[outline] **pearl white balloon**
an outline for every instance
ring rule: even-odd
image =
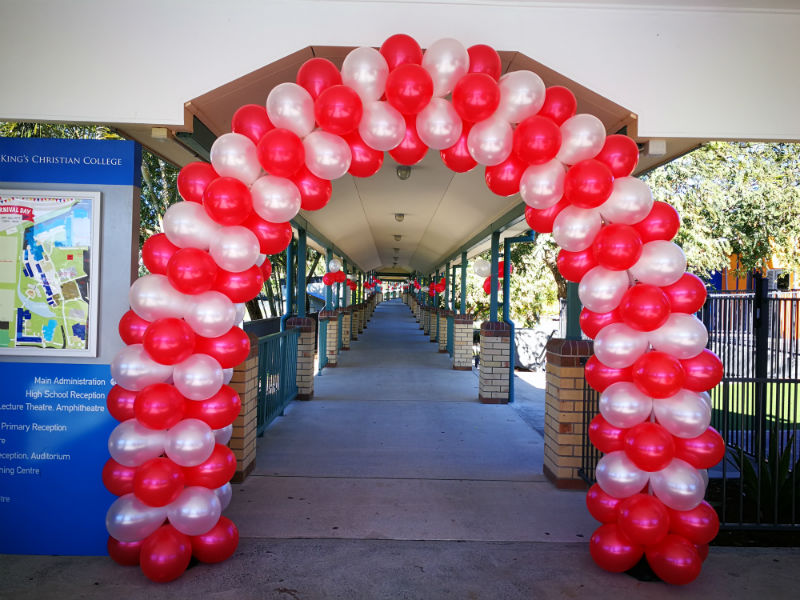
[[[491,263],[484,259],[479,258],[475,260],[473,267],[474,273],[479,277],[489,277],[491,274]]]
[[[684,313],[672,313],[662,326],[648,333],[650,342],[656,350],[668,353],[681,360],[692,358],[701,353],[708,343],[708,333],[702,322],[693,315]]]
[[[180,466],[187,467],[199,465],[210,457],[216,443],[214,433],[206,423],[198,419],[189,418],[181,421],[167,432],[164,451],[167,457]]]
[[[342,80],[343,84],[355,90],[364,103],[376,101],[383,95],[389,72],[388,64],[382,54],[373,48],[367,47],[360,47],[351,51],[344,59],[341,71]]]
[[[601,394],[599,402],[599,410],[603,417],[613,426],[625,429],[632,427],[648,419],[653,409],[653,399],[642,393],[632,382],[617,382],[612,384]]]
[[[260,247],[258,239],[253,232],[243,226],[231,226],[221,228],[211,242],[209,253],[220,268],[232,272],[242,272],[255,265],[260,253]]]
[[[116,462],[128,467],[137,467],[149,460],[158,457],[163,453],[166,439],[166,431],[150,429],[142,425],[135,417],[119,423],[111,433],[108,440],[108,449],[111,456]]]
[[[609,312],[617,307],[629,286],[629,279],[627,273],[623,271],[613,271],[600,266],[596,266],[589,270],[579,282],[578,292],[582,305],[591,311],[599,313]]]
[[[208,338],[218,337],[229,331],[235,325],[236,311],[234,305],[226,295],[216,291],[208,291],[193,296],[192,301],[188,303],[184,318],[196,334]]]
[[[671,509],[679,511],[691,510],[699,505],[703,499],[705,492],[705,485],[702,475],[682,459],[674,458],[670,464],[662,470],[650,474],[650,483],[655,496]]]
[[[528,117],[537,114],[545,102],[545,84],[538,75],[528,70],[520,70],[504,74],[499,80],[500,102],[495,114],[511,123],[519,123]]]
[[[261,166],[258,160],[256,146],[247,136],[236,133],[226,133],[215,140],[210,151],[210,158],[213,168],[220,176],[233,177],[248,185],[257,179],[261,172]]]
[[[235,324],[241,324],[244,318],[246,311],[246,307],[245,303],[235,303],[234,306],[236,310],[236,315]]]
[[[296,83],[284,82],[274,87],[267,97],[266,106],[268,117],[275,127],[288,129],[303,138],[313,130],[315,122],[314,111],[314,102],[309,92]]]
[[[612,223],[627,224],[632,225],[640,222],[649,214],[654,202],[650,188],[646,182],[634,177],[623,177],[614,179],[612,192],[609,198],[598,208],[603,218]]]
[[[346,174],[351,164],[352,156],[350,147],[342,137],[322,130],[315,130],[303,139],[306,166],[315,176],[328,180],[335,180]]]
[[[209,248],[210,241],[221,226],[210,218],[202,205],[198,203],[182,201],[171,205],[166,211],[162,219],[162,229],[169,241],[180,248],[191,247],[205,250]]]
[[[463,122],[450,102],[442,98],[434,97],[429,103],[416,117],[416,131],[423,143],[433,150],[442,150],[453,146],[458,140],[462,132]]]
[[[678,281],[686,270],[686,258],[682,249],[672,242],[663,240],[656,240],[643,244],[642,253],[639,259],[630,270],[631,275],[640,282],[661,287],[670,285]]]
[[[214,490],[215,493],[220,502],[221,508],[224,511],[229,505],[231,501],[232,497],[232,487],[230,481],[222,486]]]
[[[493,166],[499,164],[508,158],[512,150],[513,144],[513,131],[509,123],[500,117],[493,116],[475,124],[470,130],[467,139],[467,145],[470,155],[479,163],[486,166]]]
[[[227,445],[230,440],[232,436],[233,430],[233,425],[231,424],[223,428],[217,429],[213,431],[216,443],[218,444]]]
[[[524,202],[529,206],[535,209],[545,209],[557,204],[563,195],[566,170],[560,161],[554,159],[546,163],[528,166],[521,177],[520,184],[520,193]]]
[[[406,122],[401,113],[395,108],[386,102],[380,101],[375,101],[364,104],[362,117],[358,130],[361,137],[370,148],[381,151],[388,151],[399,145],[404,138],[406,131]]]
[[[465,47],[457,40],[450,38],[444,38],[436,41],[428,47],[423,56],[422,65],[431,75],[434,86],[433,96],[442,97],[452,92],[457,82],[467,73],[469,66],[469,56]]]
[[[338,260],[340,259],[332,258],[328,263],[328,268],[329,272],[336,272],[340,271],[342,267],[342,263]]]
[[[116,499],[108,509],[106,517],[106,528],[111,537],[121,542],[134,542],[142,540],[158,529],[163,523],[166,517],[167,507],[152,507],[145,504],[132,493],[128,493]]]
[[[138,391],[151,384],[165,382],[173,372],[173,366],[158,363],[151,358],[144,349],[143,344],[132,344],[121,349],[115,356],[111,363],[111,375],[117,384],[130,391]]]
[[[177,499],[167,506],[167,517],[169,521],[179,532],[190,536],[201,535],[208,532],[218,522],[222,509],[220,501],[214,490],[200,486],[187,486],[180,494]]]
[[[288,222],[297,215],[301,206],[301,195],[296,185],[290,179],[269,175],[265,175],[257,180],[251,187],[254,211],[263,219],[273,223],[281,223]]]
[[[158,274],[148,274],[137,279],[129,290],[129,304],[134,312],[144,320],[152,322],[158,319],[171,317],[180,318],[184,313],[187,307],[187,297],[173,288],[166,276]]]
[[[605,142],[606,132],[602,121],[593,115],[587,114],[578,114],[566,120],[561,126],[562,143],[556,158],[564,164],[572,165],[587,159],[594,158],[601,150]]]
[[[595,474],[598,485],[608,494],[616,498],[626,498],[641,491],[648,481],[650,474],[638,468],[627,456],[622,449],[603,456],[597,464]]]
[[[640,356],[646,352],[649,346],[646,333],[635,330],[622,323],[613,323],[603,328],[596,336],[594,342],[594,352],[600,362],[612,368],[625,368],[631,366]]]
[[[583,250],[591,246],[602,225],[601,215],[595,209],[586,209],[573,206],[567,206],[554,218],[552,235],[554,240],[564,250],[575,252]]]
[[[654,413],[659,423],[671,434],[677,437],[688,439],[694,438],[704,433],[710,424],[711,418],[711,409],[702,397],[697,393],[683,388],[676,394],[667,398],[654,400]]]
[[[173,373],[174,385],[183,396],[191,400],[205,400],[218,392],[222,385],[224,375],[222,368],[217,360],[207,354],[194,354],[182,362],[174,365]]]

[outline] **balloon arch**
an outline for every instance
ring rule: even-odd
[[[300,67],[295,83],[283,83],[270,90],[265,105],[243,105],[232,118],[232,132],[218,137],[211,150],[211,163],[191,163],[180,171],[176,185],[183,201],[169,207],[163,218],[163,231],[144,242],[143,260],[150,273],[132,283],[129,310],[118,324],[125,347],[111,363],[115,385],[107,398],[109,412],[121,422],[109,437],[110,458],[103,471],[103,482],[118,498],[106,513],[110,557],[123,564],[138,564],[153,581],[169,581],[183,573],[192,556],[203,562],[225,561],[237,549],[238,529],[221,513],[229,503],[236,460],[227,443],[242,402],[229,385],[233,368],[247,357],[251,346],[241,327],[245,302],[258,294],[271,269],[267,256],[283,251],[292,239],[290,220],[301,210],[319,210],[331,199],[331,180],[344,176],[369,177],[381,168],[385,152],[402,165],[416,164],[433,148],[452,171],[466,172],[482,164],[488,187],[498,195],[522,194],[528,223],[536,232],[551,232],[559,247],[558,268],[567,280],[579,283],[582,330],[594,340],[594,355],[586,365],[585,378],[601,395],[599,412],[587,434],[604,454],[596,469],[597,482],[586,495],[589,511],[601,524],[590,540],[590,552],[596,563],[608,571],[625,572],[645,557],[657,575],[677,585],[695,579],[719,525],[715,512],[703,499],[707,480],[704,470],[720,461],[725,444],[710,426],[709,390],[721,380],[722,364],[706,347],[707,331],[693,315],[703,303],[706,289],[698,278],[686,272],[685,254],[671,240],[680,226],[677,212],[666,203],[654,202],[647,184],[631,175],[639,157],[636,143],[625,135],[607,135],[601,121],[591,114],[576,114],[576,97],[563,86],[546,88],[539,76],[527,69],[502,75],[498,52],[483,44],[466,48],[454,39],[439,39],[425,51],[408,35],[393,35],[378,50],[361,46],[348,54],[340,71],[328,60],[313,57]]]

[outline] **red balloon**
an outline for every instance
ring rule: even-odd
[[[268,116],[265,106],[253,104],[248,104],[240,107],[234,114],[232,118],[231,128],[232,132],[244,135],[257,144],[263,135],[274,128]]]
[[[513,153],[522,161],[529,164],[540,164],[554,159],[561,145],[561,133],[559,128],[553,120],[539,115],[533,115],[523,120],[514,131],[513,138]]]
[[[622,299],[618,310],[623,322],[632,328],[641,331],[653,331],[665,323],[670,313],[670,303],[665,293],[656,286],[641,283],[633,286],[628,289]]]
[[[614,383],[622,381],[632,382],[632,373],[630,367],[620,369],[610,367],[600,362],[596,356],[592,356],[587,362],[584,368],[584,374],[586,382],[595,390],[601,393],[609,386]]]
[[[633,381],[637,388],[645,394],[653,398],[660,399],[667,398],[678,393],[683,386],[685,374],[679,360],[667,353],[658,351],[651,351],[644,354],[637,359],[632,367],[632,373]]]
[[[164,232],[150,236],[144,243],[142,249],[142,257],[145,266],[151,273],[165,275],[169,260],[179,248],[170,242]]]
[[[219,269],[209,253],[197,248],[187,247],[177,251],[169,261],[167,271],[167,276],[171,285],[177,290],[185,294],[197,294],[210,290]]]
[[[347,280],[347,274],[342,270],[338,271],[337,271],[335,276],[338,282],[341,283],[345,283]]]
[[[596,483],[590,487],[587,493],[586,500],[586,504],[589,511],[593,518],[603,523],[616,523],[617,519],[617,507],[621,500],[608,494]]]
[[[599,160],[589,159],[578,162],[567,171],[564,182],[564,196],[574,205],[581,208],[594,208],[604,203],[609,197],[613,189],[613,176],[609,168]],[[542,119],[544,117],[531,117]]]
[[[708,556],[709,552],[709,545],[707,544],[700,545],[694,544],[695,547],[702,561],[705,561]]]
[[[693,274],[689,273],[684,273],[678,281],[668,286],[662,288],[669,301],[672,312],[676,312],[692,314],[700,310],[703,306],[706,300],[707,292],[705,285],[700,278]]]
[[[512,153],[507,159],[497,165],[485,167],[485,180],[488,187],[495,194],[506,197],[513,195],[519,192],[521,177],[528,165],[520,160]]]
[[[302,209],[312,211],[318,210],[326,206],[331,197],[332,191],[332,185],[330,181],[320,178],[309,171],[304,164],[290,179],[296,186],[300,192]]]
[[[641,255],[643,245],[639,235],[633,227],[623,224],[608,224],[601,228],[592,245],[593,251],[599,265],[609,270],[620,271],[629,269],[636,263]]]
[[[150,324],[145,333],[142,341],[144,348],[152,359],[161,364],[172,365],[183,361],[193,354],[195,345],[195,334],[191,327],[182,319],[176,318],[164,318],[157,320]]]
[[[385,93],[387,102],[404,115],[416,115],[428,105],[433,95],[433,80],[427,70],[418,64],[407,63],[398,66],[389,73],[386,83]]]
[[[672,240],[676,234],[680,226],[680,218],[676,210],[670,205],[664,202],[659,201],[655,201],[649,214],[641,221],[634,226],[644,243],[656,240]]]
[[[342,84],[342,80],[340,72],[332,62],[324,58],[316,57],[307,60],[299,69],[296,78],[296,83],[308,91],[314,101],[316,100],[322,92],[332,86]]]
[[[659,543],[668,535],[670,523],[670,517],[667,507],[654,496],[639,493],[629,497],[621,501],[618,507],[618,525],[621,532],[634,543],[646,546]]]
[[[121,422],[134,417],[134,404],[137,392],[125,389],[117,384],[112,387],[107,396],[106,402],[109,413],[115,419]]]
[[[140,551],[143,540],[139,540],[134,542],[122,542],[110,536],[107,542],[107,547],[109,555],[115,562],[123,566],[135,566],[139,564]]]
[[[323,275],[322,280],[324,285],[329,286],[335,283],[334,274],[330,272],[327,272]]]
[[[693,544],[701,546],[706,545],[712,541],[718,533],[720,524],[718,515],[708,502],[704,500],[696,508],[685,511],[680,511],[669,509],[670,523],[670,532],[681,536],[687,539]]]
[[[134,406],[134,414],[138,421],[147,428],[158,430],[170,429],[184,418],[186,407],[186,400],[173,385],[165,383],[156,383],[145,387],[137,394]]]
[[[261,254],[270,255],[278,254],[284,251],[291,242],[293,234],[290,223],[273,223],[262,219],[254,212],[241,224],[253,232],[259,241],[260,249]]]
[[[672,435],[662,426],[656,423],[645,422],[638,424],[627,430],[624,440],[624,449],[626,454],[638,468],[648,472],[660,471],[668,466],[674,457],[675,453],[675,446]],[[644,544],[656,543],[656,541],[647,542],[639,541]]]
[[[232,424],[241,411],[241,400],[237,392],[228,385],[223,385],[218,392],[209,398],[199,401],[185,402],[186,409],[185,418],[194,418],[205,422],[213,429],[220,429]]]
[[[177,579],[186,569],[191,559],[192,549],[189,537],[180,532],[171,525],[167,524],[162,526],[143,541],[141,549],[140,560],[141,569],[145,575],[154,582],[163,583]]]
[[[648,563],[657,576],[665,582],[675,585],[685,585],[696,579],[702,569],[702,560],[697,550],[691,542],[679,535],[669,534],[659,543],[647,548],[646,555]]]
[[[147,505],[156,507],[165,506],[175,500],[184,488],[184,474],[182,468],[168,458],[158,457],[145,462],[137,468],[133,483],[135,496]]]
[[[597,313],[584,308],[580,312],[579,322],[581,330],[593,340],[601,330],[608,325],[620,322],[621,318],[617,309],[604,313]]]
[[[722,461],[725,455],[726,449],[725,443],[722,437],[713,427],[708,427],[706,431],[699,436],[687,439],[683,438],[675,438],[675,456],[683,460],[692,466],[697,469],[708,469],[714,467]]]
[[[483,289],[486,294],[489,295],[491,294],[491,277],[486,277],[483,284]],[[500,289],[498,285],[498,290]]]
[[[499,106],[500,98],[500,91],[497,81],[491,75],[483,73],[468,73],[457,82],[452,93],[452,104],[459,116],[465,121],[473,123],[483,120],[491,116]]]
[[[351,162],[348,173],[356,177],[369,177],[373,175],[381,168],[384,158],[384,152],[369,147],[362,139],[358,131],[355,131],[344,138],[351,150]]]
[[[249,337],[241,328],[234,326],[229,331],[222,335],[214,338],[209,338],[197,336],[195,352],[209,355],[216,359],[224,369],[234,367],[242,363],[248,357],[251,348]],[[260,270],[257,274],[261,275]]]
[[[201,535],[190,537],[193,555],[198,561],[206,563],[217,563],[225,561],[232,556],[238,546],[239,536],[239,530],[232,521],[226,517],[221,516],[217,524],[209,531]]]
[[[612,425],[599,413],[592,420],[589,425],[588,434],[590,440],[595,447],[605,454],[623,449],[623,443],[626,430]]]
[[[302,140],[292,131],[282,128],[275,128],[266,133],[257,144],[257,154],[259,162],[264,169],[271,175],[288,178],[295,174],[305,164],[305,152]],[[241,219],[247,218],[247,212]]]
[[[484,73],[490,76],[497,82],[502,74],[502,64],[498,53],[492,47],[483,44],[479,44],[468,47],[469,63],[469,73]]]
[[[336,135],[346,135],[356,130],[362,117],[363,107],[361,99],[355,90],[345,85],[334,85],[324,90],[315,101],[314,110],[316,120],[322,129]]]
[[[624,572],[636,565],[642,557],[644,550],[641,546],[630,541],[619,529],[618,524],[610,523],[600,526],[593,534],[590,540],[590,553],[595,563],[603,569],[610,572]]]
[[[186,486],[202,486],[211,489],[216,489],[226,484],[233,476],[236,470],[236,458],[232,450],[224,445],[217,443],[208,459],[197,465],[183,468]]]
[[[258,266],[254,265],[245,271],[234,273],[222,269],[218,269],[218,273],[213,283],[213,289],[226,295],[232,302],[237,303],[245,302],[254,298],[260,293],[264,283],[263,277],[261,271]]]
[[[600,153],[594,158],[608,166],[615,178],[630,176],[638,162],[639,152],[636,142],[626,135],[614,134],[606,137],[604,145]]]
[[[210,183],[219,176],[210,164],[203,162],[192,162],[183,167],[179,172],[177,178],[177,186],[180,196],[186,201],[201,203],[205,190]]]
[[[145,332],[151,322],[145,320],[140,317],[132,310],[128,310],[121,318],[118,327],[120,337],[125,344],[129,345],[141,343]]]
[[[211,183],[206,190],[203,199],[204,208],[211,219],[224,226],[240,225],[252,212],[252,199],[249,189],[242,181],[232,177],[220,177]]]
[[[411,36],[404,34],[395,34],[386,39],[379,50],[385,59],[391,71],[404,64],[412,64],[421,65],[423,54],[419,45]]]
[[[535,231],[539,233],[551,233],[553,229],[553,223],[556,217],[569,203],[564,197],[556,204],[546,209],[535,209],[526,205],[525,212],[525,218],[528,225]]]
[[[543,105],[538,114],[550,118],[559,126],[569,118],[575,115],[577,106],[577,102],[575,97],[570,90],[562,86],[552,86],[546,89],[545,100]]]
[[[268,280],[272,273],[272,264],[269,258],[265,257],[263,262],[260,266],[260,269],[265,282]]]
[[[467,140],[472,124],[464,122],[461,135],[456,143],[452,146],[439,152],[444,164],[451,170],[458,173],[468,172],[476,166],[477,162],[468,151]]]
[[[701,353],[694,357],[680,361],[686,376],[684,382],[683,386],[688,389],[697,392],[702,392],[711,390],[719,384],[724,374],[724,369],[721,361],[716,354],[705,348]]]
[[[419,163],[424,157],[428,151],[428,147],[420,138],[416,129],[416,115],[404,115],[406,123],[406,132],[404,137],[400,144],[388,152],[400,165],[413,165]]]
[[[137,467],[128,467],[119,463],[110,457],[102,469],[102,481],[108,491],[117,496],[121,496],[130,493],[134,492],[133,483]]]
[[[573,252],[562,249],[559,252],[557,258],[557,267],[562,276],[569,281],[579,283],[583,276],[597,264],[592,248],[590,247],[581,251]]]

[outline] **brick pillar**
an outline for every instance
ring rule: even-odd
[[[453,369],[471,371],[473,362],[473,319],[472,315],[466,314],[455,314],[454,319]]]
[[[422,313],[422,323],[421,323],[423,331],[425,335],[429,335],[430,331],[431,307],[425,306]]]
[[[439,308],[431,308],[430,312],[429,321],[429,330],[430,340],[433,344],[438,342],[438,335],[437,330],[439,318]]]
[[[509,402],[510,349],[510,325],[502,322],[484,322],[481,327],[480,344],[479,400],[485,404],[504,404]]]
[[[286,321],[286,329],[294,329],[299,331],[298,342],[296,382],[298,389],[297,400],[310,400],[314,395],[315,349],[315,324],[313,319],[306,317],[292,317]]]
[[[363,302],[358,304],[358,319],[357,328],[359,334],[363,332],[365,323],[365,305]]]
[[[423,307],[420,302],[416,302],[415,305],[415,318],[417,322],[420,326],[420,329],[422,329],[422,323]]]
[[[241,402],[241,410],[239,415],[233,423],[233,431],[229,446],[233,451],[237,462],[236,470],[232,482],[239,483],[245,480],[255,466],[256,452],[257,413],[258,365],[259,361],[258,350],[258,340],[250,334],[251,350],[245,361],[235,367],[230,385],[239,395]]]
[[[444,310],[440,310],[439,315],[439,332],[440,332],[438,341],[439,351],[441,353],[447,352],[447,322],[448,316],[452,314],[450,311]]]
[[[592,355],[592,342],[587,340],[575,340],[551,339],[547,345],[545,425],[544,430],[544,458],[543,471],[550,481],[559,488],[583,489],[587,486],[578,474],[582,459],[584,431],[583,432],[584,366],[585,360]]]
[[[328,310],[319,312],[319,318],[327,321],[327,340],[320,340],[320,346],[324,345],[327,359],[327,367],[336,367],[338,363],[338,313],[334,310]]]
[[[351,307],[343,307],[338,310],[342,315],[342,351],[349,351],[350,347],[350,339],[352,312]]]

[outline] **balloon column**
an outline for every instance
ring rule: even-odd
[[[481,277],[485,277],[483,284],[483,290],[488,296],[491,292],[491,263],[483,259],[478,258],[473,265],[473,270],[475,274]],[[498,261],[498,275],[499,279],[504,279],[504,261]],[[513,264],[509,264],[509,273],[513,273]]]

